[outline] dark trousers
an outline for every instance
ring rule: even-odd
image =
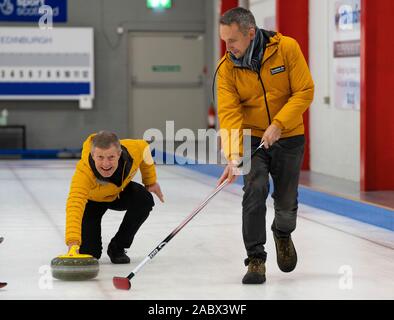
[[[251,169],[249,173],[244,176],[244,194],[242,204],[243,209],[242,222],[242,228],[244,244],[247,252],[248,258],[257,257],[266,260],[266,253],[264,247],[266,240],[266,200],[268,196],[270,187],[269,174],[271,175],[274,189],[272,195],[274,202],[275,217],[271,228],[273,232],[279,236],[288,236],[295,230],[298,205],[297,197],[299,176],[303,159],[305,139],[303,135],[280,139],[268,149],[262,148],[255,154],[251,161]],[[252,145],[252,151],[258,147],[261,141],[260,137],[252,137],[251,141]]]
[[[120,211],[127,210],[116,234],[111,241],[120,248],[129,248],[133,241],[135,234],[143,223],[147,218],[154,205],[154,201],[151,193],[147,191],[145,187],[140,184],[131,181],[120,194],[118,198],[112,202],[102,202],[88,201],[86,205],[82,221],[82,241],[80,249],[80,253],[90,254],[98,259],[101,257],[102,249],[101,225],[102,217],[108,209]]]

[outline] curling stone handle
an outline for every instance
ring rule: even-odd
[[[70,249],[69,248],[68,256],[75,256],[79,255],[79,247],[80,249],[79,245],[72,245]]]

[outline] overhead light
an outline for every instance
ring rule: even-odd
[[[172,7],[172,1],[170,0],[147,0],[146,5],[147,3],[147,8],[152,9],[168,9]]]

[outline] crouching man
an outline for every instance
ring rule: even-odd
[[[130,248],[135,235],[148,216],[154,205],[154,201],[151,193],[155,194],[164,203],[163,196],[157,180],[155,168],[147,142],[143,140],[119,139],[116,134],[106,131],[102,131],[98,133],[90,135],[83,145],[81,159],[77,164],[75,172],[72,179],[66,207],[66,220],[65,241],[67,246],[80,245],[79,252],[89,254],[99,259],[102,253],[101,222],[103,216],[108,209],[126,212],[117,232],[112,238],[108,246],[107,253],[113,263],[117,264],[130,263],[130,259],[126,254],[125,248]],[[132,181],[139,168],[141,172],[143,185]]]

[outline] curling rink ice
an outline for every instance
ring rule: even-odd
[[[186,300],[205,299],[212,300],[317,299],[394,299],[394,233],[389,231],[300,204],[296,231],[292,234],[298,255],[298,265],[292,273],[282,273],[277,266],[275,249],[271,231],[267,229],[267,282],[262,285],[242,285],[241,280],[246,270],[243,264],[245,256],[241,231],[241,203],[242,191],[240,185],[232,185],[221,191],[187,226],[182,229],[152,261],[148,262],[131,281],[131,291],[118,291],[112,285],[112,276],[126,276],[188,215],[200,204],[216,185],[216,179],[179,166],[157,166],[158,180],[166,199],[164,205],[155,197],[156,206],[137,234],[128,254],[133,262],[129,265],[112,265],[106,253],[107,245],[121,222],[123,212],[109,211],[104,215],[102,229],[104,251],[100,261],[100,273],[96,279],[83,282],[65,282],[50,279],[49,265],[52,258],[67,251],[64,242],[65,207],[70,181],[77,161],[69,160],[38,160],[0,161],[0,235],[6,239],[0,246],[0,281],[8,282],[8,286],[0,290],[0,300],[13,299],[85,299]],[[273,217],[272,198],[268,199],[267,227],[271,224]]]

